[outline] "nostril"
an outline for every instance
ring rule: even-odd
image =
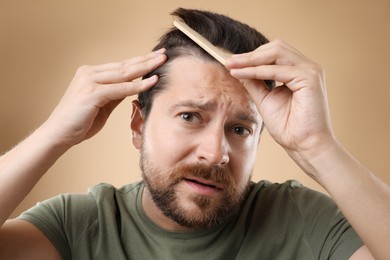
[[[202,163],[205,163],[210,165],[219,166],[223,166],[229,163],[229,158],[227,154],[221,154],[213,153],[215,154],[210,154],[206,155],[198,156],[198,161]]]
[[[225,159],[221,161],[219,165],[224,166],[228,164],[229,160],[230,159]]]

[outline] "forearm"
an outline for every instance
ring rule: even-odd
[[[327,190],[348,220],[357,232],[376,259],[390,259],[390,252],[387,247],[390,243],[390,188],[350,155],[343,147],[335,141],[328,149],[324,150],[322,154],[318,154],[312,158],[308,153],[293,156],[300,166]]]
[[[27,195],[40,179],[55,162],[68,148],[57,141],[50,133],[44,124],[25,140],[7,153],[0,157],[0,219],[1,225],[5,222],[12,212]]]

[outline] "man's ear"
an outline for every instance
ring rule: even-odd
[[[140,103],[136,100],[135,99],[132,103],[132,107],[133,109],[131,119],[132,139],[133,144],[136,149],[140,149],[142,144],[142,132],[144,123],[144,119],[142,114],[142,110],[140,106]]]

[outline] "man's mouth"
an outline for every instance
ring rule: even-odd
[[[200,193],[204,195],[212,195],[223,190],[223,185],[213,182],[213,181],[196,178],[191,178],[193,177],[189,178],[184,178],[184,181],[190,186],[198,193]]]

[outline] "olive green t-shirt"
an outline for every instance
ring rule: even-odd
[[[37,226],[53,243],[64,259],[165,259],[169,260],[180,259],[208,260],[213,259],[281,259],[285,260],[292,259],[348,259],[356,250],[362,246],[362,242],[330,198],[323,194],[304,187],[294,180],[279,184],[262,181],[253,185],[249,194],[240,212],[227,223],[212,229],[190,232],[173,232],[162,229],[149,219],[143,209],[141,202],[142,191],[144,186],[142,182],[127,185],[119,189],[107,184],[101,184],[91,188],[88,194],[71,194],[61,195],[38,204],[18,217]]]

